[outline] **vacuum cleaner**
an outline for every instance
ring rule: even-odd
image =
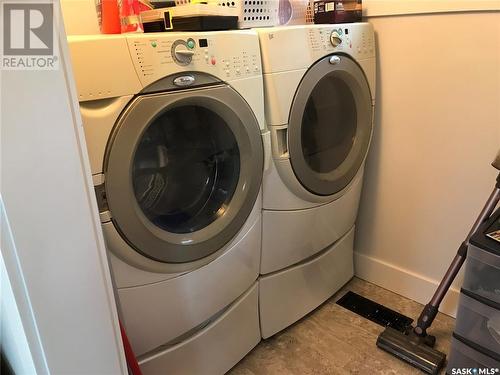
[[[435,341],[435,337],[427,333],[437,314],[440,305],[466,258],[470,238],[476,232],[480,225],[488,219],[497,205],[500,199],[500,172],[497,178],[495,187],[469,233],[458,249],[457,253],[436,290],[431,300],[423,309],[417,321],[415,327],[411,326],[404,332],[400,332],[388,326],[379,336],[377,340],[377,346],[429,374],[437,374],[444,365],[446,359],[446,355],[434,349]],[[500,171],[500,150],[492,164],[493,167]]]

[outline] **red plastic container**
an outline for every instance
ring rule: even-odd
[[[140,12],[141,8],[140,4],[138,0],[121,0],[120,7],[120,15],[121,31],[122,33],[135,32],[143,32],[142,24],[140,18]]]
[[[119,34],[121,31],[119,11],[117,0],[101,0],[101,32],[105,34]]]

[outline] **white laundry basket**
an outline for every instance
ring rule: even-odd
[[[312,24],[313,22],[313,0],[279,0],[278,20],[280,25],[289,25]]]

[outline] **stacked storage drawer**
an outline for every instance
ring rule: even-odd
[[[473,237],[468,250],[466,271],[460,299],[455,330],[453,337],[447,370],[448,374],[460,373],[456,369],[479,369],[472,373],[496,374],[500,372],[500,243],[486,236],[486,234],[500,229],[500,208],[492,217]]]

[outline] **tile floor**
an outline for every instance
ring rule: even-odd
[[[230,375],[319,374],[392,374],[396,375],[411,374],[421,374],[421,372],[377,348],[375,344],[378,335],[384,328],[341,307],[335,303],[348,289],[415,319],[421,310],[422,305],[355,277],[340,291],[317,309],[292,326],[272,337],[263,341],[229,372]],[[452,330],[454,326],[454,319],[439,313],[431,331],[437,338],[437,349],[448,354]]]

